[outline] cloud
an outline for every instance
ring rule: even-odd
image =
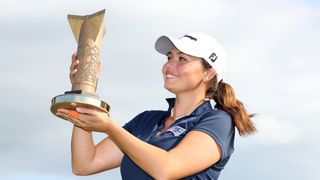
[[[254,136],[250,137],[253,142],[257,144],[268,145],[282,145],[284,146],[290,144],[296,143],[300,140],[302,139],[302,134],[303,132],[301,128],[293,122],[284,120],[279,120],[273,117],[261,117],[255,119],[256,126],[258,130],[258,131]]]
[[[55,179],[64,180],[72,180],[76,179],[69,176],[60,174],[43,173],[28,171],[24,171],[26,172],[19,172],[15,174],[5,174],[7,173],[1,174],[1,178],[5,179],[20,180],[44,180],[42,179],[51,180],[57,180]]]
[[[43,1],[35,0],[31,0],[27,2],[22,0],[2,0],[0,3],[2,10],[0,13],[0,20],[5,21],[22,21],[28,19],[44,19],[49,20],[55,19],[60,16],[66,17],[67,11],[78,11],[82,11],[82,13],[89,13],[84,11],[96,11],[106,7],[108,3],[104,2],[106,1],[93,0],[89,2],[84,0],[80,1],[74,0],[65,1],[61,0],[52,1],[48,0]]]

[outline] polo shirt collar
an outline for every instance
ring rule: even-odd
[[[205,102],[198,106],[190,115],[198,115],[205,112],[210,111],[212,110],[212,106],[211,105],[210,100],[206,99]],[[167,98],[166,100],[169,106],[168,108],[168,112],[170,115],[171,110],[173,107],[175,103],[176,98]]]

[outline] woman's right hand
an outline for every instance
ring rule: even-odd
[[[78,57],[78,53],[76,52],[72,54],[72,59],[70,67],[70,69],[69,78],[72,84],[74,78],[74,74],[75,75],[77,71],[77,67],[80,61],[79,61]],[[102,65],[101,67],[101,62],[99,59],[98,70],[98,78],[101,70]]]
[[[70,67],[70,70],[69,77],[72,84],[74,76],[76,74],[77,70],[77,65],[79,64],[79,60],[77,58],[77,54],[78,56],[77,52],[76,52],[72,54],[72,59]]]

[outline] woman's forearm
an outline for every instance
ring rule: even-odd
[[[168,174],[167,168],[170,163],[169,156],[168,152],[160,148],[154,146],[142,141],[131,134],[115,123],[111,121],[110,125],[109,132],[106,132],[113,140],[121,150],[129,156],[136,164],[153,177],[157,179],[164,179]],[[175,168],[172,165],[171,168]]]
[[[92,132],[88,131],[86,131],[78,127],[74,126],[73,128],[71,144],[72,158],[72,169],[74,174],[79,175],[85,175],[89,174],[89,168],[91,163],[92,163],[95,151],[95,147],[92,136]]]

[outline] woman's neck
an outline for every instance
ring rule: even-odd
[[[205,101],[205,95],[199,94],[200,93],[193,95],[177,95],[173,111],[172,114],[174,119],[175,118],[185,116],[190,114],[201,104]]]

